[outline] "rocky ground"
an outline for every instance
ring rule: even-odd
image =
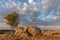
[[[14,29],[17,31],[12,35],[8,34],[0,34],[0,40],[60,40],[60,30],[41,30],[38,28],[34,27],[30,27],[26,26],[27,27],[22,27]]]

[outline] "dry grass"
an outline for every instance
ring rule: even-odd
[[[60,31],[56,30],[58,31],[54,30],[56,31],[42,31],[42,34],[38,36],[32,37],[34,36],[29,37],[29,36],[26,38],[22,38],[18,36],[14,35],[12,36],[9,34],[0,34],[0,40],[60,40]]]

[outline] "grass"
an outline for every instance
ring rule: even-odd
[[[50,30],[52,31],[42,31],[42,34],[38,36],[32,37],[34,36],[29,37],[29,36],[25,39],[20,37],[16,35],[11,36],[10,34],[0,34],[0,40],[60,40],[60,31],[56,30],[58,31],[55,30],[55,31]],[[52,35],[52,33],[56,33],[57,31],[57,34],[56,35]]]

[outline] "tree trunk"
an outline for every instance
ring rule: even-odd
[[[11,40],[13,39],[13,34],[14,36],[13,30],[14,30],[12,26],[11,28]]]
[[[13,35],[13,30],[12,32],[13,28],[11,26],[11,35]]]

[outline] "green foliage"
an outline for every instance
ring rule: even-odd
[[[19,20],[19,15],[15,12],[9,14],[4,18],[7,20],[7,24],[9,24],[9,25],[14,27],[18,26]]]

